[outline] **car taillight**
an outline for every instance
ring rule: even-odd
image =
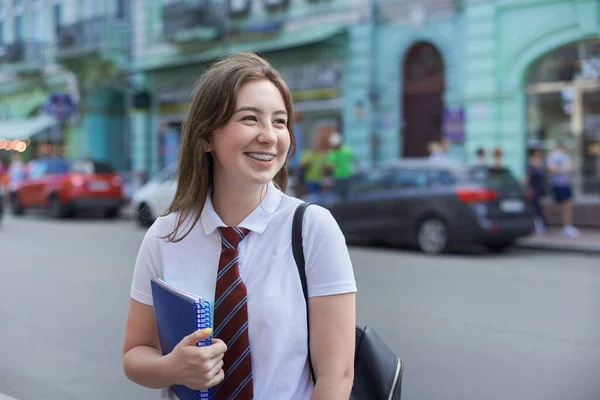
[[[79,176],[71,176],[71,178],[70,180],[73,187],[78,188],[82,187],[85,183],[85,179],[83,177]]]
[[[121,186],[122,184],[122,178],[119,176],[114,176],[112,180],[112,185],[115,186]]]
[[[494,190],[478,188],[458,188],[457,191],[457,195],[462,202],[471,203],[485,202],[492,201],[498,198],[498,193]]]

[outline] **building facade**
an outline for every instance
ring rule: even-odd
[[[128,16],[129,7],[127,0],[98,1],[94,0],[1,0],[0,8],[0,117],[5,130],[5,138],[38,144],[30,147],[27,156],[31,157],[52,154],[80,157],[87,155],[100,159],[109,159],[117,169],[126,169],[128,162],[126,111],[127,67],[129,59]]]
[[[6,49],[31,43],[26,62],[16,62],[14,57],[3,57],[0,90],[5,125],[16,120],[20,126],[29,123],[29,128],[18,131],[40,141],[57,141],[62,153],[72,157],[91,156],[110,160],[117,168],[153,173],[175,160],[181,126],[194,83],[211,62],[231,52],[252,50],[268,58],[283,74],[293,94],[295,109],[294,120],[299,152],[316,144],[317,138],[335,131],[342,132],[347,142],[366,164],[399,157],[425,155],[428,142],[446,137],[452,138],[457,156],[463,157],[463,18],[455,0],[435,0],[403,3],[391,0],[294,0],[184,1],[114,0],[103,2],[92,0],[0,0],[0,41]],[[44,119],[49,128],[39,132],[38,117],[48,114],[49,99],[67,95],[76,110],[66,118]]]
[[[575,165],[573,184],[575,199],[579,206],[576,215],[576,222],[583,225],[592,222],[600,225],[600,92],[600,0],[504,0],[495,2],[479,1],[470,3],[466,8],[466,74],[467,154],[474,157],[475,149],[481,146],[486,148],[501,147],[504,152],[506,165],[519,175],[523,176],[528,148],[540,148],[546,154],[559,140],[567,144]]]
[[[362,19],[367,5],[362,1],[328,0],[294,0],[203,2],[170,1],[156,2],[139,0],[134,2],[133,61],[131,65],[131,85],[135,90],[131,122],[133,168],[153,173],[175,160],[182,120],[189,103],[195,82],[210,63],[230,53],[249,50],[262,54],[282,72],[291,90],[295,105],[295,132],[300,148],[312,146],[320,132],[343,131],[344,110],[347,106],[345,94],[348,87],[348,30]]]

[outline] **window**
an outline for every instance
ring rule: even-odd
[[[4,34],[4,25],[2,20],[0,20],[0,46],[2,46],[4,42],[4,37],[3,32]]]
[[[95,174],[113,173],[114,171],[110,164],[106,162],[98,161],[91,161],[79,160],[72,163],[70,169],[71,172],[83,174]]]
[[[517,189],[521,187],[521,186],[514,176],[512,175],[510,171],[504,168],[484,167],[473,167],[470,172],[471,177],[475,183],[483,184],[487,187],[495,189],[508,189],[506,188]]]
[[[124,20],[127,19],[129,12],[129,1],[127,0],[116,0],[116,4],[115,17],[120,20]]]
[[[250,0],[230,0],[229,3],[229,9],[232,14],[238,14],[247,13],[249,10]]]
[[[57,158],[58,159],[49,160],[47,163],[47,167],[46,172],[49,174],[63,174],[69,172],[69,162],[63,159]]]
[[[53,6],[53,16],[55,33],[57,34],[59,33],[62,22],[62,4],[58,3]]]
[[[103,2],[96,0],[89,0],[85,1],[84,16],[88,19],[94,18],[102,15],[104,10],[104,2]]]
[[[430,177],[431,179],[431,184],[438,187],[443,186],[452,186],[457,184],[458,180],[455,174],[448,170],[433,170]]]
[[[354,193],[364,193],[376,190],[386,189],[392,187],[393,179],[392,169],[387,168],[385,169],[377,169],[360,176],[352,183],[350,191]]]
[[[15,41],[20,41],[23,37],[23,18],[20,14],[14,18],[14,37]]]
[[[44,38],[44,33],[43,29],[44,25],[43,16],[42,10],[35,10],[32,15],[32,28],[33,30],[32,35],[35,42],[42,42]]]
[[[420,188],[424,188],[430,186],[430,171],[423,169],[397,169],[394,173],[394,187],[401,189]]]

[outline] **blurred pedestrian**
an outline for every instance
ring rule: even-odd
[[[167,388],[173,385],[184,385],[193,389],[215,388],[217,399],[348,399],[352,388],[355,335],[355,281],[351,262],[343,234],[330,212],[319,206],[310,207],[304,216],[304,249],[308,285],[310,329],[306,320],[306,304],[290,244],[294,212],[301,201],[284,194],[287,182],[287,157],[294,144],[291,95],[281,75],[265,60],[254,54],[233,54],[214,64],[200,77],[183,129],[179,155],[177,192],[167,215],[158,218],[145,235],[135,264],[124,346],[124,369],[128,378],[146,387],[163,388],[163,398],[176,399],[175,394]],[[180,289],[213,300],[214,339],[210,337],[210,331],[198,330],[181,339],[168,355],[161,355],[153,305],[150,280],[157,276]],[[315,374],[311,376],[307,361],[310,353]],[[197,347],[198,342],[212,339],[212,345]]]
[[[536,229],[539,234],[545,234],[548,229],[548,223],[541,203],[541,199],[544,194],[546,176],[542,159],[541,152],[537,149],[530,149],[529,151],[526,175],[527,194],[534,208],[536,216],[535,223]]]
[[[12,189],[16,188],[16,186],[26,178],[26,171],[24,163],[23,163],[19,154],[14,154],[8,171],[9,179],[9,187]]]
[[[316,137],[315,143],[312,149],[307,149],[302,153],[301,158],[300,165],[303,171],[303,177],[309,194],[313,195],[317,195],[322,191],[323,180],[326,164],[326,160],[328,148],[327,135],[326,136],[323,132]]]
[[[427,148],[429,155],[429,160],[436,161],[442,160],[444,159],[444,155],[443,151],[442,146],[439,141],[432,141],[428,144]]]
[[[329,136],[329,144],[330,148],[326,157],[326,166],[330,169],[334,182],[334,189],[343,199],[347,196],[350,182],[355,173],[355,166],[360,167],[358,158],[357,157],[349,146],[344,143],[342,135],[336,131]]]
[[[559,205],[562,215],[563,230],[566,235],[573,237],[577,237],[579,233],[578,229],[573,226],[572,221],[572,205],[571,201],[572,195],[571,174],[574,170],[572,160],[565,143],[559,141],[553,150],[548,154],[546,163],[550,177],[555,203]]]
[[[476,156],[475,165],[480,166],[484,166],[488,165],[487,154],[484,148],[481,147],[476,150]]]
[[[447,160],[451,160],[453,159],[452,152],[452,143],[449,138],[444,138],[440,143],[442,156]]]
[[[500,147],[496,147],[493,151],[493,167],[496,168],[502,168],[503,166],[503,151]]]

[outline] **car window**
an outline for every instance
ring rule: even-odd
[[[360,175],[351,185],[350,191],[354,193],[363,193],[392,187],[392,171],[389,169],[377,169]]]
[[[515,188],[520,188],[520,184],[507,168],[484,167],[475,167],[471,169],[469,174],[471,179],[476,183],[484,185],[487,187],[498,189]]]
[[[30,169],[29,176],[31,179],[38,179],[42,177],[46,174],[47,170],[47,164],[44,162],[33,162],[31,165]]]
[[[394,171],[393,184],[395,188],[403,189],[414,188],[424,188],[430,186],[430,173],[427,169],[407,168],[399,168]]]
[[[46,172],[48,174],[63,174],[69,172],[69,162],[65,160],[61,159],[54,159],[52,160],[48,160],[46,163],[47,167]]]
[[[445,186],[452,186],[458,184],[458,179],[456,175],[452,171],[448,170],[444,170],[440,169],[441,170],[432,170],[430,174],[431,181],[430,182],[432,186],[438,186],[436,187]]]
[[[77,160],[72,163],[70,167],[70,171],[75,173],[84,174],[95,174],[112,173],[114,172],[113,168],[109,164],[105,162],[93,161],[81,160]]]
[[[94,172],[98,174],[111,173],[115,172],[114,171],[114,170],[110,164],[106,162],[96,161],[93,164]]]

